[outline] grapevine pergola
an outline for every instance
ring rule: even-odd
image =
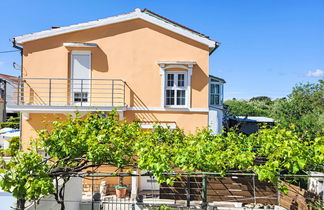
[[[0,186],[5,190],[12,193],[19,201],[19,209],[23,209],[25,202],[39,199],[42,195],[53,194],[63,210],[64,206],[64,187],[71,176],[95,176],[95,172],[100,170],[100,166],[107,165],[120,169],[116,174],[122,175],[122,169],[126,169],[133,167],[143,171],[148,171],[156,178],[159,183],[166,183],[171,185],[176,178],[173,174],[176,168],[186,173],[196,173],[201,172],[216,173],[222,176],[234,169],[247,173],[257,175],[259,180],[266,180],[274,184],[279,183],[281,175],[286,174],[292,175],[301,174],[305,171],[310,170],[323,171],[324,155],[324,137],[320,136],[314,139],[305,141],[294,131],[294,127],[283,128],[279,125],[269,129],[261,129],[258,133],[248,136],[231,131],[224,134],[213,135],[210,130],[206,129],[197,130],[194,134],[185,134],[184,130],[164,128],[157,124],[153,130],[147,131],[141,129],[138,122],[118,121],[117,112],[113,111],[108,116],[100,113],[92,113],[85,117],[79,115],[62,120],[55,121],[50,129],[39,130],[39,138],[32,142],[32,148],[29,152],[16,151],[9,163],[1,165],[5,169],[0,179]],[[38,151],[43,150],[50,158],[45,158]],[[63,188],[58,187],[59,180],[63,180]]]

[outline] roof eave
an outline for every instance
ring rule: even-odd
[[[115,23],[118,23],[136,19],[138,18],[159,26],[166,29],[174,32],[191,39],[206,45],[210,48],[210,55],[218,46],[218,42],[208,39],[210,38],[200,36],[189,30],[175,26],[153,17],[148,14],[144,13],[139,9],[135,9],[135,11],[129,13],[111,17],[74,25],[67,26],[59,28],[53,29],[20,36],[14,38],[17,44],[22,45],[27,42],[59,35],[87,29],[99,27]]]
[[[220,82],[225,83],[227,82],[223,79],[222,78],[211,75],[209,75],[209,78],[215,79],[219,81]]]

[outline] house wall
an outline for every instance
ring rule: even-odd
[[[21,128],[22,142],[22,146],[25,150],[31,146],[29,145],[31,141],[37,138],[37,131],[43,129],[51,129],[53,121],[58,120],[58,121],[66,119],[67,115],[62,114],[58,114],[42,113],[43,114],[35,113],[31,113],[28,120],[24,118],[23,114]]]
[[[130,106],[134,106],[161,107],[161,77],[157,61],[195,61],[198,63],[194,67],[192,77],[192,108],[208,108],[207,94],[209,53],[208,46],[206,46],[141,20],[133,20],[125,22],[111,25],[67,34],[34,41],[24,44],[24,77],[30,77],[69,78],[69,52],[72,50],[91,50],[92,56],[92,78],[95,79],[122,79],[127,82],[128,93],[126,97],[126,103]],[[62,45],[67,42],[82,42],[95,43],[99,46],[95,48],[67,48]],[[136,99],[141,100],[141,105]]]
[[[130,107],[138,107],[157,108],[161,107],[161,78],[159,65],[157,63],[160,61],[195,61],[197,64],[193,66],[191,86],[191,108],[208,110],[208,97],[209,51],[208,46],[202,44],[139,19],[61,35],[28,42],[23,45],[24,49],[23,61],[24,59],[23,77],[32,78],[69,78],[70,54],[72,50],[90,50],[92,55],[92,71],[91,73],[92,79],[121,79],[126,81],[126,104]],[[160,121],[175,122],[179,128],[185,129],[188,132],[193,132],[195,129],[208,126],[208,111],[188,111],[184,112],[174,111],[132,111],[128,110],[123,115],[129,120],[137,119],[143,121]],[[31,137],[36,136],[34,129],[41,129],[43,126],[40,120],[44,116],[54,120],[55,116],[50,114],[30,114],[28,120],[22,119],[22,135],[23,141],[27,143]],[[99,47],[91,48],[68,48],[63,46],[63,43],[78,42],[96,43]],[[37,95],[37,86],[35,91]]]

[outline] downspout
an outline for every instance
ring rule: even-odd
[[[20,88],[20,86],[23,76],[23,47],[18,46],[14,37],[11,41],[12,41],[13,47],[19,50],[20,50],[21,58],[21,68],[20,77],[18,78],[18,82],[17,87]],[[20,110],[20,121],[19,125],[20,135],[20,142],[19,149],[22,150],[22,113]],[[19,95],[16,96],[19,97]],[[19,98],[18,99],[19,101]]]
[[[21,74],[20,76],[22,79],[23,75],[23,48],[17,45],[15,38],[13,38],[12,43],[14,48],[18,49],[19,51],[20,49],[21,59]]]
[[[222,44],[219,42],[215,42],[215,46],[209,53],[209,55],[213,55],[211,54]]]

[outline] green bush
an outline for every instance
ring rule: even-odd
[[[20,121],[20,117],[11,117],[6,121],[8,122],[12,122],[19,123]]]
[[[0,129],[4,128],[8,128],[19,129],[19,123],[15,122],[1,122],[0,125]]]
[[[12,137],[9,141],[9,148],[5,150],[1,150],[1,156],[7,157],[11,157],[15,156],[20,149],[20,138],[18,137]]]
[[[155,210],[171,210],[171,207],[170,207],[166,205],[162,205],[160,206],[152,208]]]
[[[9,147],[7,151],[6,152],[11,156],[17,155],[15,154],[19,151],[20,147],[20,138],[18,137],[12,137],[9,141]]]

